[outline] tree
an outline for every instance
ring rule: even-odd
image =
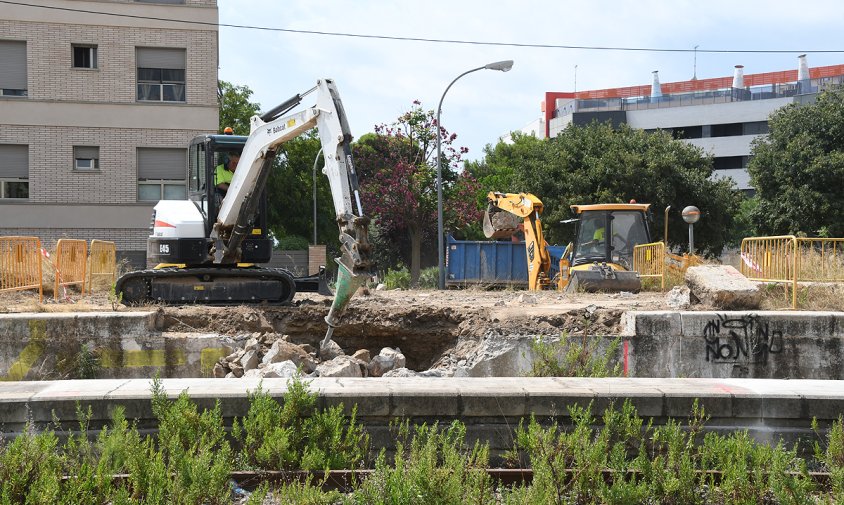
[[[250,132],[250,118],[260,111],[260,104],[248,100],[254,92],[246,85],[237,86],[225,81],[218,81],[219,131],[222,132],[225,127],[232,127],[235,135],[248,135]]]
[[[354,146],[354,156],[360,179],[364,210],[374,218],[379,231],[379,236],[388,237],[396,244],[402,244],[405,237],[409,251],[412,283],[417,283],[421,266],[422,241],[436,244],[437,210],[436,163],[441,163],[444,200],[444,216],[450,229],[458,229],[478,219],[480,215],[473,201],[475,180],[467,173],[458,175],[457,166],[467,149],[453,146],[457,136],[437,127],[433,110],[425,111],[417,100],[409,111],[401,115],[390,125],[383,124],[375,127],[375,133],[362,136]],[[442,159],[436,160],[437,135],[439,135],[442,149]],[[380,241],[379,246],[387,246],[387,241]]]
[[[494,147],[486,146],[484,160],[469,167],[479,179],[482,194],[491,190],[507,192],[531,192],[544,202],[543,222],[546,239],[551,243],[569,243],[574,231],[571,225],[560,222],[573,216],[568,206],[576,204],[613,203],[635,201],[653,204],[653,240],[661,240],[664,206],[671,205],[674,210],[669,244],[687,244],[686,227],[679,217],[679,211],[687,205],[696,205],[704,214],[695,228],[696,246],[705,253],[717,255],[726,243],[741,197],[729,179],[712,180],[712,160],[695,146],[673,139],[665,132],[650,133],[623,125],[615,130],[608,124],[594,122],[586,127],[570,126],[553,139],[542,139],[516,134],[511,145],[500,143]]]
[[[751,181],[757,192],[758,204],[752,213],[752,220],[761,234],[777,235],[799,233],[840,237],[844,235],[844,200],[839,196],[844,185],[844,91],[820,93],[815,103],[806,105],[790,104],[773,113],[769,119],[770,133],[754,141],[751,152],[753,157],[748,165]]]

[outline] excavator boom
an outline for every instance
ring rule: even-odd
[[[539,290],[547,287],[550,283],[549,275],[551,263],[546,243],[543,236],[540,214],[543,210],[543,205],[540,199],[530,193],[508,193],[490,192],[487,197],[488,207],[484,215],[483,226],[484,233],[487,238],[508,238],[518,231],[518,225],[522,224],[524,228],[526,252],[528,267],[528,282],[530,290]]]

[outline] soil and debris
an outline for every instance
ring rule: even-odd
[[[196,305],[178,306],[115,307],[120,311],[157,310],[157,330],[163,332],[218,334],[229,338],[230,350],[214,370],[217,377],[286,376],[297,370],[306,375],[366,377],[427,375],[432,376],[475,375],[484,369],[480,360],[494,361],[507,352],[518,356],[535,337],[559,337],[564,334],[616,335],[620,333],[622,314],[629,310],[666,310],[665,294],[653,292],[602,294],[467,289],[463,290],[363,290],[354,297],[333,337],[335,355],[320,354],[320,343],[326,331],[325,320],[332,298],[310,293],[299,293],[291,306],[248,306],[216,307]],[[112,311],[115,306],[103,295],[75,299],[77,303],[37,303],[37,297],[18,294],[6,298],[10,303],[2,304],[8,312],[57,311]]]

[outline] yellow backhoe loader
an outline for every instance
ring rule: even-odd
[[[518,225],[523,224],[525,239],[528,273],[529,290],[539,290],[547,288],[552,283],[549,276],[551,261],[546,242],[543,237],[540,215],[543,210],[543,205],[540,199],[530,193],[507,193],[491,192],[487,195],[488,207],[484,215],[483,228],[486,238],[505,238],[510,237],[518,231]]]
[[[637,292],[641,290],[641,280],[638,273],[633,270],[633,255],[635,246],[650,243],[650,236],[646,216],[650,204],[639,204],[633,202],[626,204],[571,205],[571,209],[577,216],[577,229],[574,242],[567,247],[560,262],[560,275],[557,286],[560,291],[624,291]]]

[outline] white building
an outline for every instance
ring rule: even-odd
[[[844,65],[808,68],[804,55],[800,55],[797,69],[745,75],[742,65],[736,66],[732,76],[660,84],[657,72],[653,73],[653,84],[620,88],[568,92],[547,92],[543,104],[545,137],[553,138],[569,124],[586,125],[594,120],[628,124],[633,127],[648,130],[662,129],[670,132],[677,138],[700,147],[714,158],[714,168],[718,176],[733,178],[741,190],[753,190],[746,169],[754,139],[768,132],[768,119],[771,113],[789,103],[813,100],[818,91],[844,83]]]

